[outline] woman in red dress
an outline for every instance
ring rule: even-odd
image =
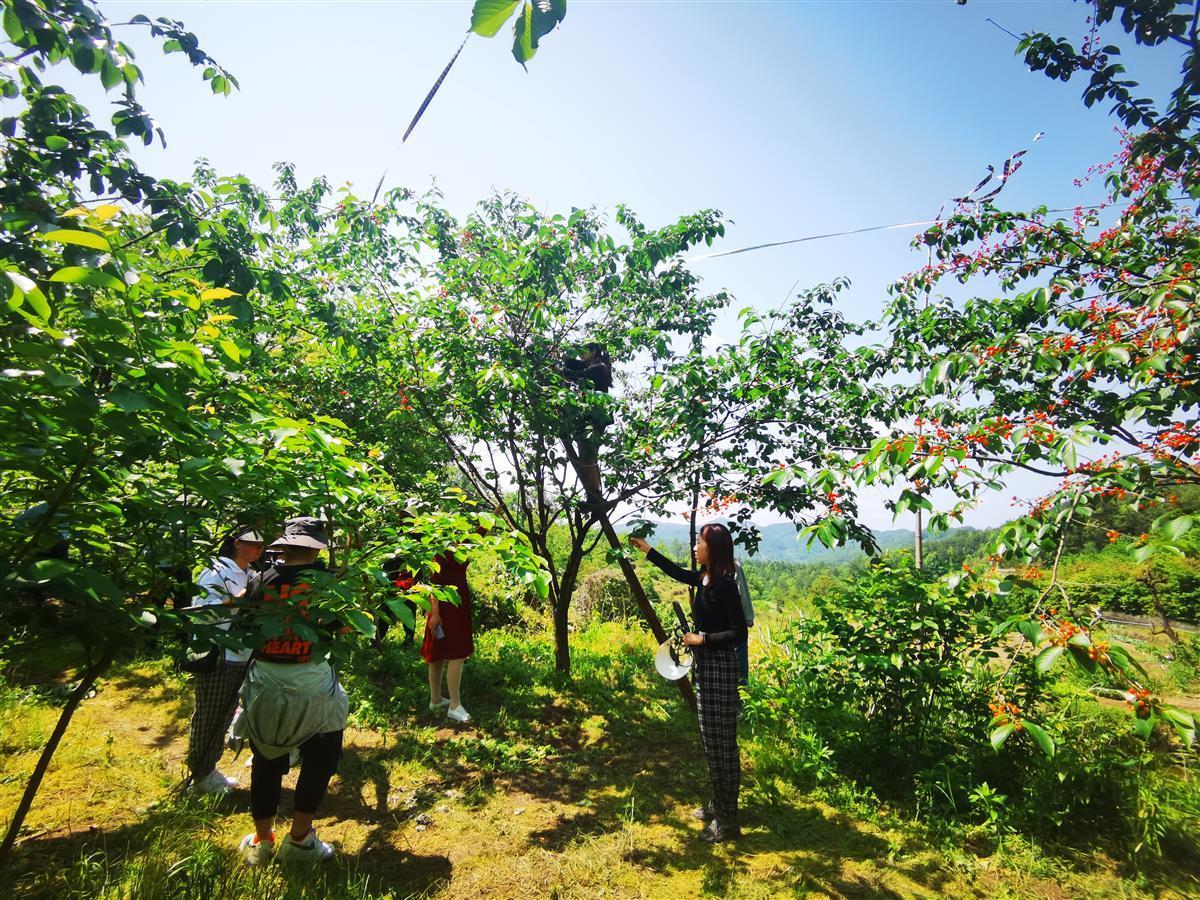
[[[474,649],[471,611],[472,595],[467,582],[467,562],[460,562],[451,552],[435,558],[440,568],[430,579],[432,584],[452,587],[457,590],[460,600],[458,604],[442,603],[435,597],[431,597],[431,608],[428,614],[421,654],[428,664],[430,692],[430,711],[439,711],[445,707],[448,719],[461,723],[470,722],[470,716],[461,704],[460,687],[463,665]],[[448,698],[442,697],[442,675],[445,670]]]

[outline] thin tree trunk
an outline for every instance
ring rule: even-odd
[[[14,814],[0,850],[0,870],[10,863],[14,845],[53,756],[76,710],[93,686],[98,677],[106,671],[113,661],[115,654],[109,651],[98,661],[89,666],[60,714],[58,721],[28,781],[22,798]]]
[[[582,546],[573,546],[566,562],[556,593],[556,602],[554,612],[555,658],[556,670],[565,675],[570,676],[569,618],[571,604],[583,555]]]
[[[687,549],[687,554],[691,570],[694,575],[698,571],[694,551],[697,541],[697,514],[700,492],[700,476],[697,472],[693,485],[691,509],[689,513],[689,545]],[[696,592],[694,586],[688,585],[689,603],[694,605]]]
[[[555,645],[555,667],[558,672],[569,677],[571,672],[570,663],[570,653],[568,637],[569,609],[561,596],[556,594],[553,612],[553,621]]]
[[[1162,630],[1176,646],[1182,643],[1178,634],[1171,625],[1168,615],[1161,600],[1158,588],[1158,581],[1153,572],[1146,579],[1151,592],[1152,601],[1156,612],[1162,623]]]
[[[923,570],[924,554],[923,531],[923,519],[922,510],[918,509],[915,513],[914,561],[915,567],[918,571]]]

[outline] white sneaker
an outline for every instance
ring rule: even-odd
[[[334,856],[335,850],[332,844],[322,841],[318,838],[315,829],[310,829],[308,835],[300,842],[294,841],[290,834],[282,841],[278,853],[278,857],[281,862],[302,862],[315,863],[325,861]]]
[[[275,844],[274,832],[269,840],[258,841],[256,833],[250,833],[243,838],[239,846],[239,851],[245,864],[251,866],[257,866],[269,863],[274,852]]]
[[[461,723],[465,723],[469,722],[471,718],[468,712],[461,706],[447,708],[447,717],[452,720]]]
[[[429,710],[436,712],[449,707],[450,703],[449,699],[444,698],[436,703],[431,702],[429,705]]]
[[[236,780],[229,779],[217,770],[215,769],[203,778],[193,781],[190,790],[193,794],[203,794],[224,795],[237,785]]]

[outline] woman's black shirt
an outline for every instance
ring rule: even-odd
[[[731,646],[743,643],[747,640],[747,627],[739,593],[735,579],[731,574],[718,579],[714,585],[703,585],[701,572],[694,573],[679,566],[652,548],[647,555],[647,559],[675,580],[698,589],[692,607],[693,628],[705,635],[705,645],[712,647]]]

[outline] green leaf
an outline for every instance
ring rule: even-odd
[[[1140,718],[1134,715],[1133,726],[1134,733],[1144,740],[1149,739],[1153,731],[1155,721],[1155,717],[1152,713],[1145,718]]]
[[[1192,517],[1186,515],[1174,519],[1167,524],[1164,530],[1170,540],[1177,541],[1188,531],[1192,528],[1194,521]]]
[[[44,559],[33,563],[26,570],[29,574],[27,580],[42,584],[74,571],[75,565],[69,561],[54,559]]]
[[[389,597],[385,601],[386,605],[401,622],[410,627],[415,626],[415,617],[413,611],[409,608],[407,604],[398,599]]]
[[[1035,666],[1039,672],[1044,673],[1048,671],[1062,654],[1064,651],[1064,647],[1057,645],[1052,645],[1039,653],[1035,660]]]
[[[1028,720],[1024,720],[1022,724],[1024,728],[1037,745],[1048,758],[1053,758],[1055,751],[1055,743],[1048,733],[1040,725]]]
[[[51,275],[49,280],[53,282],[81,284],[110,289],[122,292],[126,291],[126,285],[119,279],[104,271],[75,266],[62,268]]]
[[[122,386],[113,390],[107,399],[114,405],[126,412],[135,412],[149,409],[154,405],[151,399],[145,395]]]
[[[541,0],[530,4],[532,8],[533,47],[537,48],[541,38],[548,34],[559,24],[566,14],[566,0]]]
[[[934,366],[931,373],[931,376],[934,383],[939,383],[945,380],[948,374],[951,363],[950,357],[942,357]]]
[[[26,33],[25,29],[16,13],[14,4],[6,3],[3,8],[3,24],[4,30],[8,37],[15,43],[19,44],[24,40]]]
[[[1078,459],[1077,450],[1073,442],[1068,437],[1063,443],[1061,453],[1062,462],[1064,467],[1069,470],[1075,470],[1078,466]]]
[[[1077,632],[1068,639],[1068,644],[1073,647],[1088,648],[1092,646],[1092,642],[1088,634],[1081,632]]]
[[[1001,726],[991,731],[990,740],[993,747],[997,752],[1008,739],[1015,729],[1015,725],[1012,722]]]
[[[791,471],[785,467],[773,470],[763,478],[763,485],[774,485],[786,480],[791,477]]]
[[[476,0],[472,12],[470,31],[485,37],[492,37],[496,35],[518,5],[519,0]]]
[[[1069,645],[1069,649],[1072,657],[1078,665],[1090,674],[1095,674],[1099,668],[1097,662],[1090,657],[1088,650],[1082,647],[1073,645]]]
[[[46,148],[52,151],[58,152],[63,150],[70,146],[70,141],[66,138],[60,135],[47,135],[44,141]]]
[[[1173,724],[1184,729],[1195,730],[1195,721],[1193,716],[1189,713],[1181,709],[1174,707],[1162,707],[1161,712],[1164,718]]]
[[[219,345],[222,350],[233,362],[238,363],[241,361],[241,350],[237,344],[233,341],[228,339],[223,339],[219,341]]]
[[[48,321],[51,317],[51,308],[40,291],[35,294],[30,293],[25,295],[30,307],[34,313],[44,321]]]
[[[298,434],[299,430],[296,428],[288,426],[282,426],[272,429],[269,433],[276,447],[280,446],[289,438]]]
[[[376,626],[373,620],[366,614],[360,610],[350,609],[339,614],[347,623],[351,625],[360,633],[368,637],[374,637],[376,630]]]
[[[99,50],[92,44],[84,42],[78,42],[71,51],[71,58],[73,63],[82,74],[93,74],[99,70],[103,57]]]
[[[1039,623],[1030,620],[1026,620],[1021,622],[1017,625],[1018,631],[1030,641],[1034,646],[1039,646],[1046,636]]]
[[[60,229],[37,235],[38,239],[82,246],[110,253],[111,248],[107,240],[98,234],[79,230]]]
[[[100,70],[101,82],[105,89],[109,90],[123,83],[124,77],[120,69],[115,65],[110,57],[106,57],[101,65]]]
[[[1113,347],[1108,350],[1106,354],[1107,358],[1121,364],[1128,365],[1131,361],[1131,356],[1128,350],[1123,347]]]
[[[1116,646],[1111,646],[1108,651],[1109,658],[1120,668],[1127,672],[1132,669],[1140,673],[1145,677],[1149,677],[1146,671],[1139,661],[1130,654],[1123,648]]]
[[[523,65],[535,55],[537,47],[533,27],[533,6],[528,0],[524,4],[514,24],[514,32],[513,55],[516,60]]]
[[[31,308],[42,320],[49,320],[51,313],[51,309],[44,295],[33,280],[21,273],[5,270],[5,274],[12,284],[14,289],[14,302],[10,302],[9,309],[19,308],[22,297],[28,300]]]

